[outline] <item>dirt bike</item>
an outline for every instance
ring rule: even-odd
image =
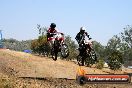
[[[52,33],[53,35],[52,39],[53,43],[52,50],[51,48],[51,53],[53,60],[55,60],[56,62],[57,58],[58,52],[61,52],[61,56],[64,58],[68,57],[69,55],[69,49],[67,45],[65,44],[64,39],[64,34],[59,32],[55,33]]]
[[[80,42],[79,52],[80,52],[78,56],[77,57],[77,61],[80,66],[85,66],[83,65],[90,66],[96,63],[97,61],[97,56],[92,46],[92,42],[91,39],[93,38],[89,38],[85,35],[87,34],[84,34]]]

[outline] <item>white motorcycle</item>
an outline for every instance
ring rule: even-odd
[[[78,64],[82,66],[87,65],[85,66],[90,66],[96,63],[97,61],[97,57],[95,52],[92,46],[93,45],[92,42],[91,38],[89,38],[84,34],[80,42],[80,46],[82,47],[79,47],[79,51],[80,53],[77,57]]]

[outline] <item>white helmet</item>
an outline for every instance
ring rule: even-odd
[[[85,27],[81,27],[80,29],[80,33],[82,31],[86,31],[86,28]]]

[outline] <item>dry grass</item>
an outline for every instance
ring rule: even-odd
[[[11,79],[6,75],[0,73],[0,88],[13,88],[14,87]]]

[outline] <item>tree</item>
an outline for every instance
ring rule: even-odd
[[[108,42],[106,48],[106,55],[108,55],[113,51],[118,50],[123,53],[124,53],[124,51],[128,49],[127,45],[124,43],[122,41],[121,37],[117,36],[119,35],[114,35]]]
[[[108,64],[110,68],[110,69],[115,70],[119,69],[122,65],[124,61],[123,57],[121,56],[123,56],[123,52],[120,50],[124,49],[122,48],[124,44],[122,43],[120,37],[119,37],[116,35],[114,35],[108,42],[106,47],[105,54],[106,56],[107,54],[106,61]]]
[[[112,51],[113,52],[115,50],[117,50],[121,52],[122,54],[125,65],[126,67],[128,63],[131,62],[132,62],[132,27],[129,25],[128,25],[124,28],[124,32],[122,32],[118,35],[115,35],[108,41],[105,52],[106,54],[104,55],[110,55]]]
[[[26,49],[29,49],[30,51],[31,41],[33,40],[26,40],[22,41],[24,40],[20,41],[19,41],[15,39],[11,38],[12,39],[3,39],[3,43],[5,47],[9,49],[18,51],[22,51]]]
[[[38,44],[37,39],[33,40],[32,39],[31,45],[31,49],[33,52],[34,53],[38,53],[39,49],[38,51],[39,43]]]
[[[99,59],[100,57],[103,58],[104,57],[105,47],[100,44],[99,42],[95,41],[93,41],[93,47]]]
[[[127,25],[125,29],[124,27],[124,34],[122,31],[121,35],[122,41],[126,43],[129,47],[130,48],[132,48],[132,26],[128,25]]]
[[[43,27],[39,24],[37,24],[37,29],[39,30],[39,34],[42,36],[46,35],[47,31],[47,27]]]
[[[132,62],[132,26],[128,25],[124,28],[124,32],[121,33],[121,37],[122,41],[125,45],[123,48],[124,54],[124,56],[126,64],[130,62]],[[131,65],[132,65],[132,64],[131,63]]]
[[[116,51],[112,51],[108,58],[108,66],[111,68],[109,69],[116,70],[120,68],[121,68],[121,67],[124,62],[123,63],[122,53],[118,52],[120,51],[114,50]]]
[[[110,50],[119,50],[121,46],[121,39],[116,35],[114,35],[108,42],[106,48]]]
[[[32,41],[31,45],[31,49],[32,49],[34,53],[38,53],[40,55],[41,54],[46,55],[44,54],[49,55],[50,49],[50,47],[47,41],[47,39],[46,35],[44,36],[39,36],[38,39]]]
[[[37,28],[39,32],[40,36],[39,35],[38,39],[32,41],[31,48],[32,49],[34,53],[38,53],[39,55],[43,54],[43,55],[47,54],[45,55],[49,55],[50,49],[50,47],[47,41],[47,35],[46,37],[47,27],[42,27],[39,25],[37,25]]]

